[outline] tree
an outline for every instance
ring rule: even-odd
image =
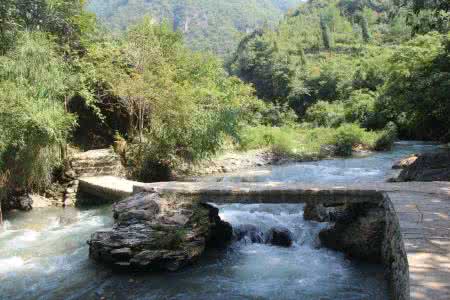
[[[362,34],[364,42],[368,43],[370,41],[371,37],[369,29],[369,27],[367,19],[364,15],[361,15],[359,18],[360,25],[362,30]]]
[[[75,117],[65,111],[64,102],[65,97],[74,93],[72,83],[75,79],[68,66],[55,50],[56,46],[44,33],[37,32],[33,33],[20,33],[16,49],[5,56],[0,57],[0,180],[3,185],[0,192],[4,196],[10,192],[40,190],[46,188],[52,180],[53,169],[61,164],[61,146],[66,143],[75,124]]]
[[[19,26],[19,25],[15,17],[17,16],[18,10],[16,5],[16,1],[12,0],[5,0],[0,3],[0,55],[5,54],[7,50],[9,50],[15,38],[16,32]]]
[[[398,7],[407,7],[413,13],[408,16],[408,24],[413,27],[415,33],[424,33],[436,30],[444,33],[450,31],[450,2],[447,0],[394,0]]]
[[[49,33],[55,37],[60,45],[68,45],[73,49],[80,50],[83,36],[95,30],[96,23],[94,15],[85,11],[86,0],[26,0],[22,1],[10,0],[5,0],[0,2],[0,55],[5,53],[14,46],[15,41],[19,32],[24,30],[31,31],[37,30]]]
[[[128,31],[124,51],[124,60],[128,65],[126,72],[114,79],[115,83],[113,84],[114,90],[125,102],[131,117],[130,129],[137,133],[140,142],[142,142],[144,133],[145,126],[149,124],[150,120],[150,114],[154,113],[160,103],[166,101],[163,99],[170,99],[173,92],[173,87],[169,86],[173,74],[169,64],[166,59],[174,54],[174,49],[180,46],[181,37],[178,33],[172,32],[164,25],[156,25],[152,19],[148,18],[144,18],[142,22],[133,27]]]
[[[323,16],[321,16],[320,19],[320,27],[321,27],[323,46],[324,44],[325,49],[329,50],[333,47],[332,46],[331,34],[327,24]]]
[[[403,2],[407,4],[411,4],[412,8],[415,13],[418,13],[423,10],[429,10],[427,9],[433,10],[437,12],[449,12],[450,10],[450,5],[449,1],[445,0],[404,0]]]
[[[211,56],[192,52],[183,46],[180,34],[171,30],[166,24],[158,24],[146,17],[139,23],[129,29],[119,47],[118,57],[105,57],[111,62],[106,65],[118,68],[116,72],[109,72],[105,77],[112,92],[127,109],[130,116],[130,129],[129,140],[132,144],[129,155],[131,168],[135,177],[145,181],[166,179],[170,169],[180,163],[191,163],[214,153],[221,148],[225,135],[236,138],[239,123],[251,118],[249,113],[258,108],[259,102],[252,94],[253,90],[236,78],[229,78],[221,66],[221,62]],[[87,56],[94,54],[88,51]]]
[[[399,126],[402,136],[427,139],[437,139],[448,141],[450,137],[449,126],[450,102],[448,97],[450,90],[449,82],[450,64],[450,45],[448,36],[441,36],[435,32],[423,36],[419,36],[403,45],[394,53],[390,60],[390,71],[382,93],[376,104],[378,113],[384,116],[387,120],[396,122]]]

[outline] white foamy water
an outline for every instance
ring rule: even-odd
[[[268,245],[235,243],[225,251],[209,251],[197,265],[177,273],[151,274],[118,274],[101,265],[97,265],[88,259],[88,248],[85,242],[93,231],[111,226],[110,207],[88,211],[52,209],[36,210],[29,213],[16,213],[10,216],[10,229],[0,235],[0,299],[97,299],[101,297],[108,299],[286,299],[386,299],[386,287],[383,278],[383,271],[380,267],[355,263],[347,260],[341,254],[317,247],[317,233],[325,225],[303,220],[303,207],[299,205],[219,205],[221,217],[236,226],[243,224],[254,224],[264,232],[274,226],[285,226],[293,232],[296,241],[292,248],[282,248]]]
[[[12,270],[16,270],[21,268],[23,267],[25,263],[23,259],[19,257],[13,256],[14,257],[0,259],[0,274],[3,274],[11,272]]]

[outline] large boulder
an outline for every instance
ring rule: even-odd
[[[347,209],[345,216],[338,219],[335,224],[323,230],[318,235],[323,246],[346,253],[348,256],[358,258],[369,261],[377,262],[381,261],[381,252],[384,235],[386,221],[385,220],[385,212],[383,208],[373,204],[351,204]]]
[[[395,162],[392,168],[395,169],[404,169],[410,166],[417,160],[418,156],[419,155],[414,154],[399,160]]]
[[[266,243],[269,244],[276,245],[274,246],[288,247],[292,246],[294,238],[292,233],[288,228],[282,227],[273,227],[267,232],[266,237]]]
[[[433,181],[450,181],[450,151],[439,153],[421,154],[413,163],[405,167],[401,173],[396,181],[426,181],[424,182]]]
[[[217,208],[186,199],[175,198],[175,196],[163,197],[156,193],[140,193],[114,205],[113,208],[115,223],[112,229],[99,231],[93,234],[88,242],[90,257],[95,260],[118,267],[130,269],[153,270],[164,270],[173,271],[190,264],[200,257],[207,247],[222,247],[232,238],[232,226],[220,219]]]

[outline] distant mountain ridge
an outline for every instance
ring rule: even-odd
[[[234,50],[243,34],[248,33],[266,22],[270,25],[275,25],[289,8],[294,8],[303,0],[179,0],[91,0],[87,8],[96,13],[99,19],[109,27],[115,30],[122,30],[134,23],[146,15],[150,15],[158,21],[166,20],[173,24],[174,28],[183,32],[187,43],[193,49],[211,51],[220,55],[225,55],[230,53]]]

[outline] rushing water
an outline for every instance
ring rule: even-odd
[[[207,179],[212,181],[251,182],[275,181],[288,182],[323,183],[360,183],[383,182],[397,174],[398,170],[392,170],[392,166],[395,161],[409,155],[427,152],[435,152],[441,149],[435,144],[431,143],[409,142],[397,142],[392,151],[384,152],[380,152],[359,157],[336,159],[325,160],[314,162],[297,163],[252,170],[235,175],[219,176],[212,176]]]
[[[62,209],[54,208],[35,210],[29,213],[13,212],[6,216],[5,230],[0,233],[0,299],[197,299],[387,299],[386,284],[381,267],[348,260],[340,253],[318,247],[317,234],[323,224],[303,221],[303,205],[220,205],[221,217],[234,225],[253,224],[264,230],[277,225],[287,226],[295,235],[294,247],[282,248],[267,245],[236,243],[224,251],[207,253],[197,265],[176,273],[152,274],[134,274],[114,273],[106,267],[96,264],[88,259],[88,248],[85,242],[94,231],[111,226],[112,222],[110,206],[86,210],[71,208]],[[435,150],[435,146],[404,143],[398,145],[393,152],[377,154],[369,157],[344,160],[332,160],[314,163],[296,164],[266,170],[264,175],[256,176],[253,180],[304,181],[313,182],[336,182],[384,180],[389,174],[392,161],[407,154]],[[230,176],[220,180],[252,180],[246,177]]]

